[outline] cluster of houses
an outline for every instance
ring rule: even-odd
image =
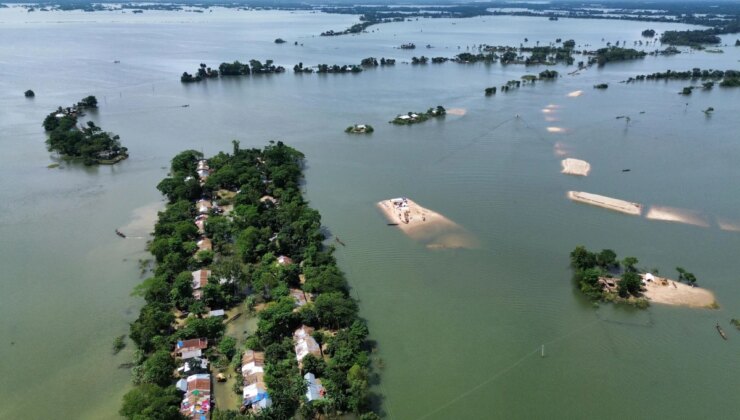
[[[177,369],[182,379],[177,382],[176,387],[184,393],[180,407],[180,411],[186,418],[205,420],[209,418],[212,409],[211,386],[211,376],[208,367],[208,361],[203,355],[203,351],[209,346],[206,338],[197,338],[188,340],[181,340],[176,343],[174,354],[181,359],[181,366]]]
[[[314,329],[304,325],[295,331],[293,335],[294,349],[299,367],[302,367],[303,359],[310,354],[317,358],[321,359],[323,355],[320,346],[312,335]],[[307,372],[304,376],[307,386],[306,394],[305,395],[308,402],[325,398],[326,391],[322,384],[320,379],[316,378],[312,372]]]

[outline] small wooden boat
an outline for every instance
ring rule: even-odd
[[[184,108],[189,107],[189,104],[185,104],[180,107]]]
[[[727,340],[727,337],[725,333],[722,329],[718,323],[716,324],[716,328],[721,337],[725,340]]]
[[[240,312],[239,312],[225,321],[226,325],[227,324],[241,317],[242,313]]]
[[[346,245],[339,237],[335,237],[335,241],[343,246],[347,246]]]
[[[622,172],[629,172],[632,170],[630,169],[622,169]]]
[[[387,223],[387,226],[397,226],[400,224],[396,223]]]
[[[115,231],[116,235],[117,235],[122,238],[126,238],[126,235],[121,232],[117,229],[115,229]]]

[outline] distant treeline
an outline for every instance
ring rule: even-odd
[[[632,77],[626,80],[626,83],[631,83],[635,81],[652,80],[709,80],[713,81],[722,80],[719,84],[722,87],[736,87],[740,86],[740,70],[728,70],[724,71],[720,70],[693,68],[695,69],[684,71],[678,71],[668,70],[664,72],[660,72]]]

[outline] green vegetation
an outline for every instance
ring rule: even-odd
[[[645,29],[647,30],[643,30],[641,34],[642,34],[643,37],[653,38],[655,36],[656,32],[655,30],[651,29]]]
[[[539,79],[542,80],[552,80],[558,78],[558,72],[554,70],[545,70],[539,73]]]
[[[606,89],[608,88],[608,84],[606,83],[595,84],[594,87],[596,89]]]
[[[119,336],[115,338],[112,348],[113,355],[118,353],[124,348],[126,344],[125,341],[126,335],[124,334]]]
[[[352,412],[359,416],[369,412],[369,381],[370,364],[367,326],[357,315],[357,302],[349,295],[349,287],[333,256],[333,248],[325,247],[319,212],[308,206],[300,191],[303,154],[281,142],[272,142],[263,149],[242,149],[235,140],[232,154],[220,153],[207,160],[211,173],[201,186],[196,171],[202,153],[192,150],[185,151],[172,158],[171,173],[156,187],[169,199],[166,208],[160,213],[149,248],[156,261],[154,275],[136,288],[135,293],[146,300],[139,316],[131,325],[130,337],[138,348],[134,370],[134,389],[125,395],[120,414],[129,419],[157,418],[166,419],[180,418],[177,409],[180,399],[172,390],[174,362],[170,353],[178,339],[207,338],[210,346],[206,353],[215,366],[227,367],[229,360],[239,360],[244,347],[265,353],[265,382],[273,405],[254,417],[241,415],[224,407],[212,417],[223,419],[252,418],[268,419],[315,418],[317,409],[331,416]],[[254,308],[258,303],[265,308],[257,312],[257,331],[243,343],[224,335],[225,325],[220,317],[203,317],[209,309],[241,306]],[[203,197],[214,201],[227,199],[235,208],[227,215],[211,214],[205,224],[205,233],[213,242],[214,256],[207,262],[195,257],[199,232],[193,221],[197,213],[194,202]],[[292,333],[302,325],[312,327],[325,345],[324,358],[304,359],[303,372],[299,369],[294,352]],[[326,398],[308,405],[303,403],[305,384],[302,377],[310,366],[327,390]],[[222,279],[206,283],[199,301],[193,297],[191,271],[202,268],[211,270],[211,278]],[[298,310],[288,291],[301,288],[314,297]],[[191,314],[176,323],[175,311],[186,311]],[[289,256],[293,262],[279,264],[277,256]],[[273,197],[274,201],[259,200],[265,196]]]
[[[85,165],[104,164],[113,164],[128,157],[127,149],[121,146],[119,136],[104,131],[89,120],[85,126],[77,127],[78,116],[84,116],[83,110],[97,108],[97,99],[93,96],[88,96],[72,107],[64,108],[60,107],[48,115],[43,122],[43,127],[49,133],[46,143],[49,150],[69,158],[81,159]]]
[[[718,44],[722,41],[717,35],[716,30],[712,29],[706,30],[694,30],[672,31],[665,31],[661,36],[660,41],[665,44],[689,46],[695,47],[701,44]]]
[[[574,278],[582,292],[591,299],[595,301],[622,302],[629,303],[638,307],[646,307],[648,303],[641,293],[642,281],[636,266],[639,261],[633,257],[626,257],[621,264],[622,268],[620,271],[620,263],[617,258],[617,254],[613,250],[605,249],[598,253],[590,252],[583,246],[578,246],[570,253],[571,266],[575,271]]]
[[[247,63],[242,63],[238,60],[231,63],[220,63],[218,70],[207,67],[205,63],[201,63],[195,75],[184,72],[181,77],[181,82],[186,83],[190,83],[199,82],[206,79],[227,76],[245,76],[261,74],[283,73],[285,71],[284,67],[274,65],[273,60],[266,60],[264,64],[261,61],[252,59]]]
[[[317,67],[317,73],[358,73],[363,71],[362,67],[357,65],[342,65],[344,66],[335,65],[319,64]]]
[[[361,66],[366,67],[377,67],[378,65],[382,66],[395,65],[395,59],[386,58],[382,57],[379,62],[375,57],[367,57],[361,61]]]
[[[409,112],[406,114],[400,114],[393,120],[389,122],[399,125],[409,125],[419,123],[426,121],[431,118],[437,118],[442,117],[447,114],[445,108],[441,106],[437,106],[436,108],[430,108],[424,113],[419,113]]]
[[[681,267],[676,267],[676,271],[678,272],[678,280],[687,282],[689,284],[694,285],[696,284],[697,280],[696,276],[692,273],[688,272],[684,269]]]
[[[274,43],[278,44],[282,44],[287,42],[285,40],[281,38],[276,38],[278,39],[275,39]]]
[[[652,80],[691,80],[714,81],[720,81],[719,85],[722,87],[735,87],[740,86],[740,70],[729,70],[723,71],[719,70],[694,68],[692,70],[682,71],[678,71],[668,70],[664,72],[658,72],[646,75],[638,75],[630,78],[625,82],[630,83],[637,81]],[[706,83],[702,86],[707,89],[711,88]]]
[[[612,47],[601,48],[593,52],[587,53],[593,56],[588,59],[588,65],[597,64],[600,66],[604,66],[607,62],[623,61],[644,58],[648,53],[629,48],[623,48],[615,46],[610,46]]]
[[[497,88],[495,87],[486,87],[484,91],[486,96],[496,95]]]
[[[740,320],[738,319],[732,318],[734,319],[731,319],[730,323],[736,327],[736,328],[740,330]]]
[[[29,89],[24,92],[24,96],[27,98],[31,98],[35,97],[35,95],[34,91]]]

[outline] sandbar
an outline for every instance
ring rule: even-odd
[[[464,116],[467,112],[467,110],[463,108],[451,108],[446,110],[446,114],[450,115],[459,116]]]
[[[549,126],[545,129],[550,133],[563,133],[567,131],[567,129],[560,127],[553,126]]]
[[[425,208],[405,197],[382,200],[376,204],[388,221],[394,224],[403,232],[412,238],[427,243],[427,247],[433,249],[456,248],[473,248],[478,246],[478,242],[472,234],[456,223],[441,214]]]
[[[721,230],[733,232],[740,232],[740,222],[730,220],[723,218],[717,218],[717,223]]]
[[[569,97],[578,97],[582,95],[583,93],[583,91],[581,90],[577,90],[572,92],[571,92],[566,95]]]
[[[569,191],[567,194],[571,200],[604,208],[620,212],[631,215],[640,216],[642,209],[642,204],[631,202],[599,195],[585,192]]]
[[[591,167],[589,163],[585,161],[571,158],[567,158],[562,160],[562,169],[561,173],[566,174],[581,176],[586,176],[589,174]]]
[[[715,295],[709,290],[677,282],[673,280],[659,277],[655,277],[653,281],[644,282],[644,288],[643,295],[652,302],[671,305],[684,306],[696,308],[717,308],[716,304]]]
[[[688,224],[703,227],[708,227],[709,224],[704,217],[697,211],[660,206],[652,206],[646,215],[647,219],[664,221]]]

